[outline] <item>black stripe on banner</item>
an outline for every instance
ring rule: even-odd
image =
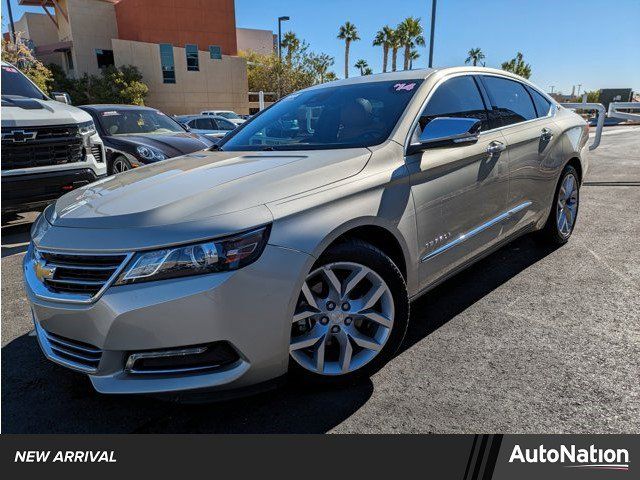
[[[474,455],[479,435],[475,434],[477,435],[474,435],[473,443],[470,451],[469,456],[464,475],[464,480],[468,480],[468,477],[470,469]]]
[[[482,435],[482,438],[476,459],[475,464],[473,475],[470,480],[478,480],[481,466],[484,458],[485,452],[489,438],[489,435]]]
[[[503,437],[503,435],[493,435],[493,441],[491,445],[488,459],[482,480],[491,480],[496,465],[499,452]]]

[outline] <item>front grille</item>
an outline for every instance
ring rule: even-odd
[[[102,350],[92,345],[63,337],[41,329],[41,341],[45,340],[53,356],[58,362],[70,367],[90,373],[96,371],[99,365],[102,355]]]
[[[77,125],[68,125],[66,126],[44,127],[24,127],[2,128],[2,170],[8,170],[75,163],[83,161],[85,156],[85,149]],[[36,134],[34,139],[30,139],[33,132]]]
[[[44,268],[54,271],[52,275],[45,277],[43,282],[47,289],[53,293],[72,294],[83,294],[93,297],[108,283],[125,260],[127,255],[79,255],[45,252],[38,252],[40,259],[44,261]]]
[[[103,163],[104,161],[102,154],[102,150],[100,146],[101,145],[95,144],[91,146],[91,152],[97,162]]]

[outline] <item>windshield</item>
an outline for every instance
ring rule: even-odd
[[[19,96],[42,100],[47,100],[48,98],[32,83],[20,72],[15,67],[8,65],[2,65],[1,78],[1,94],[11,96]]]
[[[228,112],[222,111],[224,112],[218,112],[218,116],[225,117],[223,118],[230,119],[241,119],[241,117],[235,113],[233,112]]]
[[[368,147],[379,144],[387,139],[422,80],[411,80],[401,82],[393,81],[364,83],[307,90],[286,97],[244,124],[242,128],[232,135],[221,144],[221,150],[229,151],[248,150],[306,150],[336,148]]]
[[[98,112],[99,122],[104,130],[110,135],[120,135],[161,134],[177,132],[185,132],[184,128],[174,120],[159,111],[151,110],[147,110],[113,109],[115,110],[102,111]]]

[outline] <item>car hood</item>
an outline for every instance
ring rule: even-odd
[[[352,149],[286,152],[201,152],[163,161],[116,175],[71,192],[57,200],[54,212],[47,218],[54,226],[105,229],[166,226],[199,221],[248,209],[323,186],[357,174],[366,165],[371,153],[367,148]]]
[[[20,126],[18,127],[33,126],[62,125],[74,124],[91,121],[92,119],[88,113],[76,107],[59,102],[51,100],[46,101],[22,97],[3,97],[2,114],[1,126],[5,127]]]
[[[185,132],[178,132],[178,133],[143,135],[131,135],[111,136],[107,137],[109,143],[115,146],[130,145],[141,145],[153,147],[160,150],[169,157],[173,157],[190,153],[206,149],[212,146],[213,143],[209,140],[198,134]]]

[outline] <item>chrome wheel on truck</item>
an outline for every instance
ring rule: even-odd
[[[402,318],[397,327],[396,322],[398,309],[392,288],[383,277],[369,265],[355,261],[330,261],[312,270],[304,282],[293,320],[290,348],[290,356],[297,365],[319,377],[343,376],[359,371],[379,356],[392,338],[396,326],[401,342],[406,326],[406,318]],[[364,243],[381,256],[380,261],[388,263],[387,267],[394,270],[393,280],[401,279],[402,291],[395,296],[399,299],[401,316],[406,317],[408,313],[404,283],[394,264],[376,248]],[[392,355],[399,344],[396,338],[390,349]],[[398,291],[398,282],[394,286]]]

